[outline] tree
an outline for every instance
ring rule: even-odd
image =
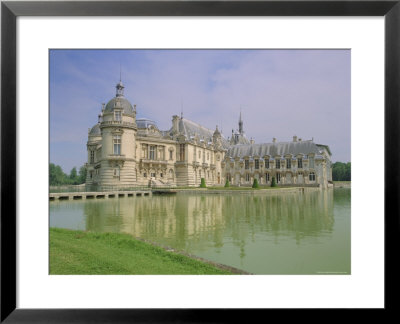
[[[203,178],[201,178],[201,181],[200,188],[206,188],[206,186],[205,179]]]
[[[60,166],[50,162],[49,167],[49,184],[52,186],[66,185],[75,184],[73,185],[85,183],[86,179],[86,175],[87,171],[85,166],[82,166],[79,170],[79,176],[76,167],[72,168],[72,169],[69,175],[65,174]]]
[[[351,181],[351,162],[346,163],[340,162],[335,162],[332,166],[332,177],[333,181]]]
[[[67,178],[66,174],[65,174],[60,166],[52,163],[50,163],[49,168],[49,184],[54,186],[55,185],[60,185],[64,184]]]
[[[69,178],[72,184],[77,184],[78,182],[78,178],[77,171],[76,167],[73,167],[70,172]]]
[[[276,181],[274,176],[273,178],[272,176],[271,183],[271,187],[277,187]]]
[[[86,166],[82,166],[79,170],[79,184],[82,184],[86,182],[87,172]]]
[[[259,184],[257,179],[255,177],[253,183],[252,188],[256,189],[259,188]]]
[[[230,184],[228,178],[225,183],[224,187],[230,187]]]

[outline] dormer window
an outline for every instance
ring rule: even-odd
[[[117,121],[122,121],[122,115],[121,111],[117,110],[118,111],[114,111],[114,120]]]
[[[314,168],[314,157],[309,157],[309,166],[310,168]]]

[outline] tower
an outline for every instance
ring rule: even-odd
[[[124,96],[124,86],[121,80],[116,84],[116,95],[108,102],[103,111],[100,126],[102,135],[101,150],[100,177],[99,185],[104,186],[130,186],[136,184],[136,177],[135,173],[136,163],[136,137],[137,133],[136,116],[136,110],[128,100]]]

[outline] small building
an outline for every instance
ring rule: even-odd
[[[213,131],[197,123],[177,115],[172,116],[172,124],[170,130],[160,130],[155,121],[145,118],[136,118],[136,105],[132,105],[124,96],[124,84],[120,81],[116,86],[116,96],[103,106],[96,125],[89,129],[87,147],[87,185],[93,187],[131,187],[145,185],[199,186],[203,177],[207,186],[223,185],[227,179],[234,185],[250,185],[255,178],[262,184],[269,184],[273,176],[280,185],[319,185],[326,188],[331,180],[331,153],[327,145],[314,144],[313,140],[303,141],[294,137],[292,142],[275,142],[256,145],[253,139],[248,140],[243,129],[243,120],[240,112],[238,131],[232,130],[231,140],[225,138],[217,127]]]

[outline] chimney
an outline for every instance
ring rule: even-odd
[[[293,142],[297,142],[297,136],[293,136]]]
[[[297,140],[300,142],[303,140],[300,138]]]
[[[179,116],[175,115],[174,115],[172,119],[172,131],[174,134],[179,132]]]
[[[272,141],[274,143],[276,143],[276,138],[273,138]]]
[[[252,137],[250,140],[250,144],[255,144],[255,141]]]

